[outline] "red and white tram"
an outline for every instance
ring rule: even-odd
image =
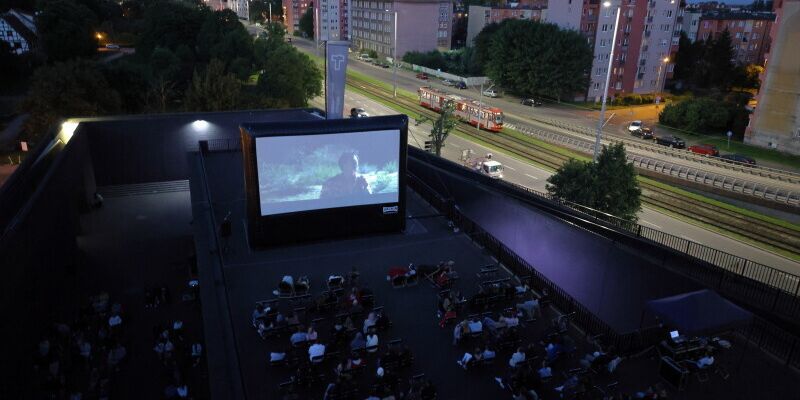
[[[420,105],[438,112],[443,108],[445,101],[452,101],[454,105],[454,115],[461,120],[469,123],[474,126],[480,124],[480,128],[496,132],[501,131],[503,126],[503,114],[501,109],[484,105],[480,107],[477,101],[450,94],[440,90],[426,86],[422,87],[418,90]]]

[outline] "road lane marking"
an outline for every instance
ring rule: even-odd
[[[450,146],[457,148],[461,148],[462,147],[454,143],[449,143]]]
[[[529,174],[525,174],[526,176],[535,180],[539,180],[540,179],[536,177]]]
[[[642,223],[650,225],[657,228],[657,229],[661,230],[664,229],[660,226],[656,224],[649,222],[650,221],[641,220]]]
[[[504,168],[507,169],[512,170],[512,171],[516,170],[516,169],[508,165],[505,165]]]

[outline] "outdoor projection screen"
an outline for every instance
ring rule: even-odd
[[[333,239],[379,233],[402,232],[406,227],[406,180],[408,117],[403,115],[364,118],[265,123],[245,123],[240,126],[244,174],[248,232],[251,247],[265,247],[298,243],[304,241]]]
[[[255,143],[261,216],[316,210],[377,204],[397,203],[399,194],[399,157],[400,129],[328,134],[257,137]]]

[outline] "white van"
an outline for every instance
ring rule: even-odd
[[[494,89],[487,89],[483,91],[483,95],[488,97],[495,98],[499,97],[499,93]]]

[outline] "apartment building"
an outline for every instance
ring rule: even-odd
[[[592,47],[594,56],[590,76],[590,83],[586,93],[575,97],[581,99],[600,101],[604,92],[606,77],[609,71],[609,58],[613,58],[609,84],[609,97],[629,93],[654,94],[662,91],[664,83],[671,75],[674,65],[671,61],[671,55],[677,51],[679,35],[683,27],[683,3],[679,0],[610,0],[608,8],[598,0],[549,0],[546,21],[565,28],[576,30],[582,33]],[[611,49],[616,29],[616,44],[612,55]],[[615,24],[617,9],[620,13],[619,22]]]
[[[700,25],[700,20],[703,13],[700,11],[686,8],[684,15],[684,20],[683,29],[689,39],[694,42],[698,39],[697,36]]]
[[[737,62],[741,64],[764,64],[766,60],[764,56],[769,50],[771,42],[769,34],[776,15],[770,12],[755,12],[724,10],[720,11],[714,10],[702,14],[697,33],[697,40],[707,40],[718,37],[726,30],[729,32],[736,55]]]
[[[399,59],[408,51],[450,50],[452,5],[450,1],[432,0],[401,0],[385,1],[351,0],[351,28],[352,32],[351,41],[353,48],[357,50],[373,50],[382,56],[392,56],[394,47],[395,23],[397,27],[397,54]]]
[[[764,56],[767,61],[765,71],[761,78],[762,85],[757,98],[758,104],[751,118],[744,137],[745,143],[756,145],[794,154],[800,154],[800,82],[797,71],[800,71],[800,54],[797,50],[797,39],[800,35],[800,0],[775,0],[773,8],[776,18],[770,30],[770,48]]]
[[[486,25],[493,23],[498,23],[508,19],[518,19],[536,21],[543,20],[547,9],[546,4],[542,5],[535,5],[515,3],[507,3],[506,5],[500,6],[479,6],[471,5],[468,11],[467,44],[472,45],[474,39]]]
[[[249,17],[249,0],[222,0],[223,7],[230,9],[236,13],[238,18],[247,20]]]
[[[294,35],[295,31],[299,31],[299,22],[302,17],[307,11],[308,9],[313,7],[313,2],[309,0],[282,0],[282,6],[283,10],[285,27],[289,35]]]

